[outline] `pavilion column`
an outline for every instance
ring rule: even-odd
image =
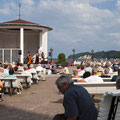
[[[48,51],[48,32],[46,31],[42,31],[39,36],[39,50],[40,54],[42,52],[44,52],[45,58],[49,57],[48,56],[47,49]]]
[[[42,51],[42,33],[40,31],[39,36],[39,53],[43,52]]]
[[[20,63],[24,63],[24,29],[22,28],[20,28],[20,48],[21,52],[20,59]]]

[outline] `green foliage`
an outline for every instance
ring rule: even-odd
[[[65,55],[64,53],[60,53],[58,56],[58,63],[62,65],[63,66],[67,65],[66,64],[66,60]]]

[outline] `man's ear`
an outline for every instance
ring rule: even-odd
[[[64,83],[63,86],[66,90],[68,88],[68,84]]]

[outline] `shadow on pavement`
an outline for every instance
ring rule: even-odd
[[[41,114],[26,111],[18,109],[15,108],[2,105],[0,105],[0,120],[52,120],[52,117],[51,117],[47,115],[42,114],[40,113]]]
[[[63,103],[63,99],[60,99],[56,101],[50,101],[53,103]]]

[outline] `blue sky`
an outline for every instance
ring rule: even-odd
[[[42,25],[46,25],[52,27],[53,31],[49,32],[48,41],[48,49],[52,47],[54,49],[53,52],[53,56],[57,58],[58,54],[62,52],[66,54],[66,56],[72,54],[73,47],[76,51],[76,53],[85,52],[91,51],[93,48],[95,52],[105,50],[103,51],[112,50],[120,50],[120,0],[4,0],[0,0],[0,22],[3,22],[18,19],[18,5],[19,1],[20,1],[22,5],[22,9],[21,12],[22,16],[21,19],[27,20],[33,22],[38,23]]]

